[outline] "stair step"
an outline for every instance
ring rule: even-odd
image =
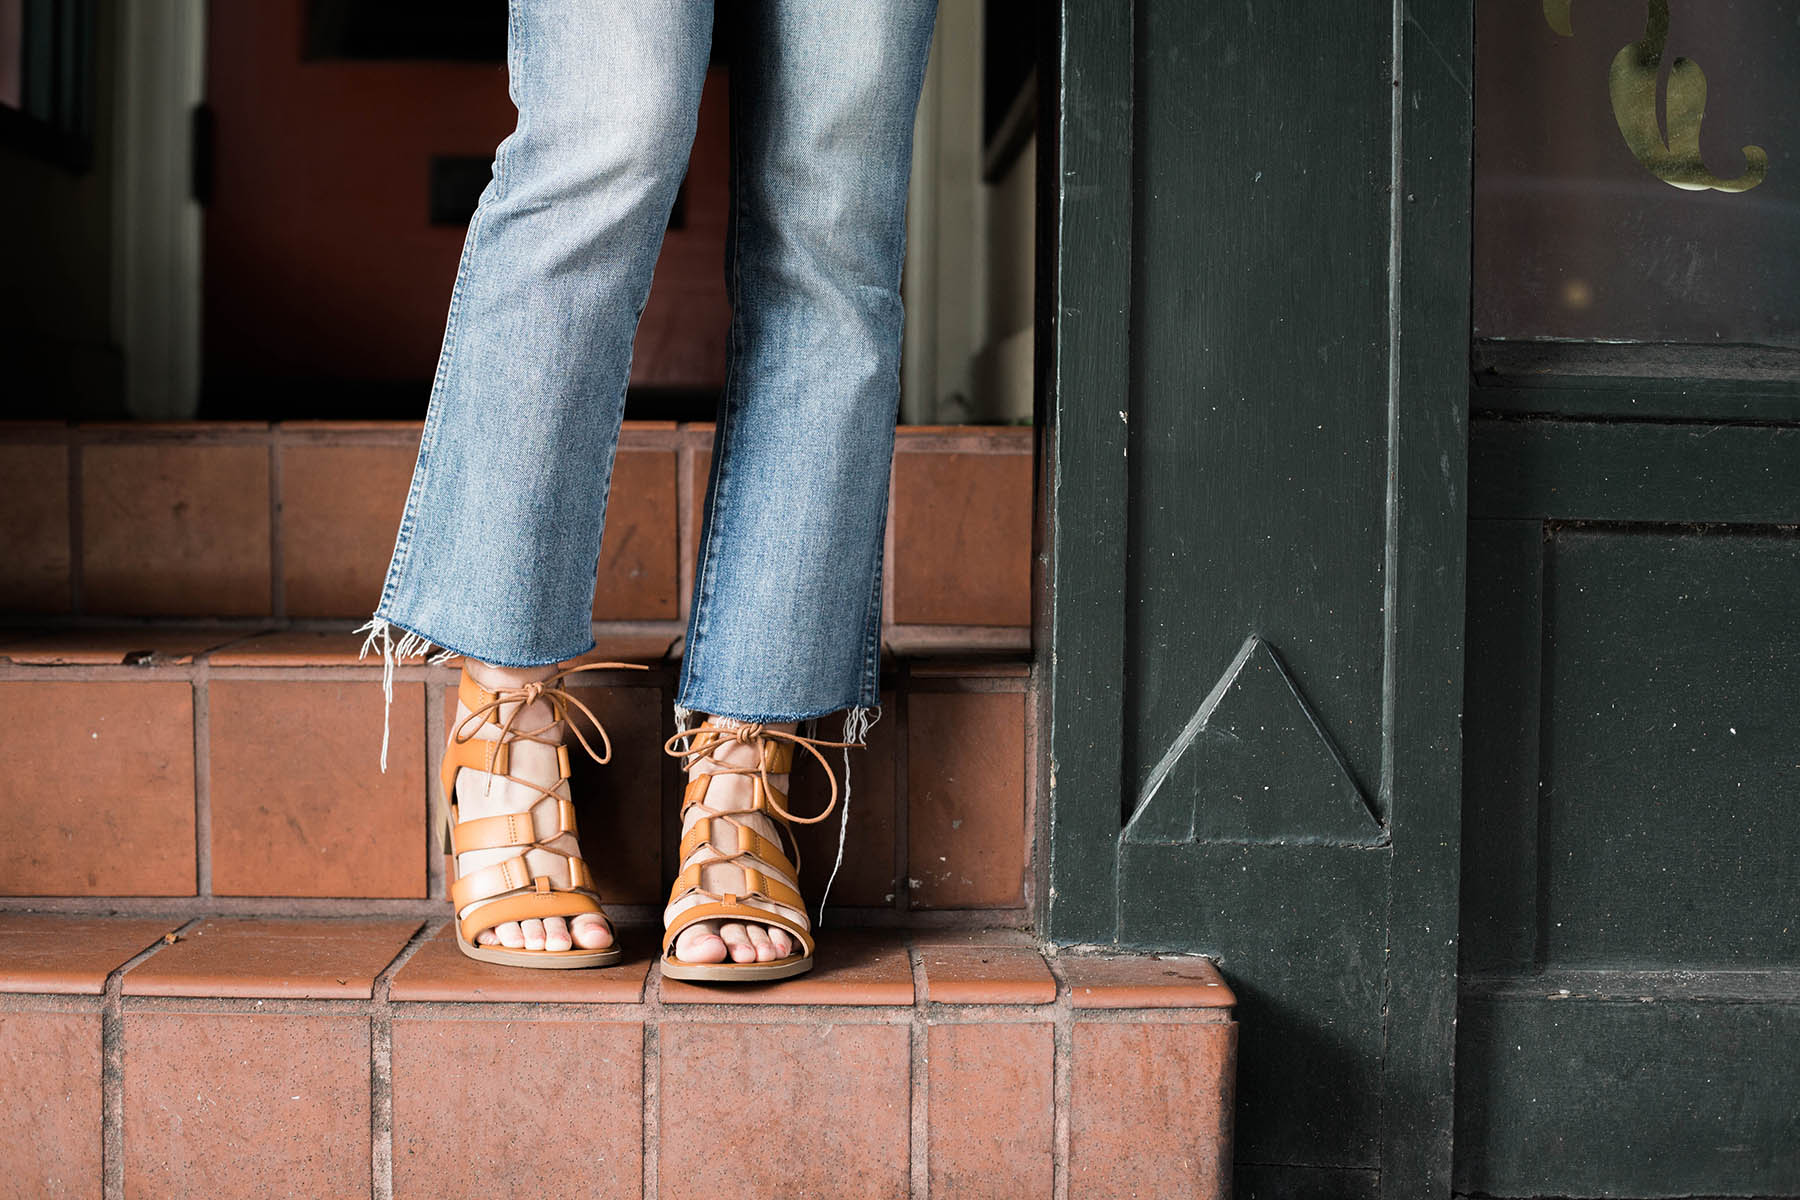
[[[107,1174],[111,1194],[466,1196],[539,1192],[615,1197],[1157,1196],[1228,1196],[1236,1044],[1235,999],[1209,960],[1044,954],[1017,931],[821,931],[818,967],[798,980],[738,989],[661,980],[652,929],[625,927],[626,963],[594,971],[526,971],[474,962],[457,953],[444,921],[0,915],[0,1087],[33,1098],[0,1148],[0,1167],[29,1194],[98,1193]]]
[[[206,422],[72,425],[0,422],[0,468],[14,485],[0,492],[0,547],[9,568],[0,613],[95,617],[365,619],[380,593],[422,431],[418,422]],[[1033,436],[1027,427],[901,427],[896,436],[885,570],[887,639],[896,644],[1024,649],[1029,638],[1032,525]],[[712,443],[712,425],[625,422],[615,468],[593,617],[601,623],[657,625],[667,641],[679,635],[687,613]]]
[[[191,912],[431,915],[441,912],[450,873],[429,824],[438,761],[455,705],[456,666],[407,665],[395,671],[387,772],[377,771],[384,716],[379,666],[357,660],[359,640],[346,629],[142,625],[134,628],[70,629],[0,639],[0,744],[10,761],[34,764],[0,780],[0,897],[31,897],[31,905],[80,909],[103,897],[120,909],[165,909],[179,896]],[[888,659],[882,718],[871,730],[868,749],[853,754],[845,864],[831,893],[833,910],[891,922],[1022,924],[1029,904],[1028,665],[1012,656]],[[610,909],[624,919],[653,919],[674,873],[681,778],[660,747],[671,732],[676,669],[661,638],[627,631],[607,636],[594,656],[649,663],[649,671],[594,673],[576,688],[607,724],[616,752],[604,769],[574,753],[574,790],[588,857]],[[838,820],[798,828],[806,893],[815,901],[837,852]],[[793,782],[795,812],[818,812],[828,800],[823,774],[805,756]]]

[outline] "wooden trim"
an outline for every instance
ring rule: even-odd
[[[1384,666],[1382,803],[1392,836],[1381,1122],[1382,1197],[1449,1196],[1452,1170],[1461,838],[1461,727],[1467,519],[1467,395],[1471,284],[1473,2],[1432,6],[1393,5],[1394,52],[1392,209],[1394,246],[1391,303],[1387,612]]]
[[[1049,635],[1038,639],[1049,710],[1044,769],[1050,824],[1046,931],[1058,942],[1111,942],[1116,939],[1118,844],[1121,827],[1127,509],[1126,441],[1130,385],[1131,275],[1127,269],[1133,246],[1133,106],[1119,100],[1133,95],[1134,25],[1131,7],[1112,0],[1062,0],[1057,53],[1055,144],[1040,150],[1055,163],[1053,193],[1045,197],[1044,211],[1054,213],[1053,320],[1044,470],[1050,555]]]

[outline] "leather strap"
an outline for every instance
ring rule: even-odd
[[[455,822],[452,828],[453,852],[459,854],[467,851],[538,845],[577,831],[575,810],[571,800],[556,797],[556,822],[553,828],[541,832],[537,827],[537,815],[548,808],[541,799],[529,812],[504,814]]]
[[[699,848],[708,847],[721,855],[747,855],[759,860],[769,868],[791,879],[797,879],[797,871],[786,855],[785,849],[747,826],[725,817],[701,816],[682,838],[677,861],[686,862]],[[736,843],[732,848],[721,847],[712,837],[718,824],[728,827],[735,831]]]
[[[800,912],[805,912],[805,903],[798,891],[787,883],[757,868],[743,865],[741,861],[730,863],[742,873],[743,879],[738,892],[714,892],[701,887],[701,873],[703,868],[717,864],[702,859],[682,870],[677,877],[672,889],[670,903],[676,903],[687,896],[696,893],[719,898],[721,903],[734,904],[742,899],[760,897]]]

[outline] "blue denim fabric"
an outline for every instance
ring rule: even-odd
[[[726,266],[733,316],[677,708],[749,721],[799,720],[878,704],[880,568],[897,402],[902,311],[899,293],[913,123],[935,16],[935,0],[748,0],[719,6],[731,30],[732,204]],[[536,667],[589,651],[595,572],[635,333],[672,203],[689,159],[714,22],[710,0],[513,0],[507,62],[518,125],[500,145],[464,245],[416,468],[374,626],[496,665]]]

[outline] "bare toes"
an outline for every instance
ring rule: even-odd
[[[589,913],[576,916],[570,923],[570,931],[574,943],[584,949],[594,950],[608,948],[613,942],[612,932],[601,915]]]
[[[510,948],[524,948],[526,943],[519,922],[505,922],[494,928],[503,946]]]
[[[757,953],[743,924],[735,922],[721,924],[719,933],[728,947],[731,959],[735,962],[752,962],[757,960]]]
[[[749,938],[756,951],[756,961],[761,962],[773,961],[777,956],[773,944],[764,927],[760,925],[752,924],[746,926]]]
[[[779,927],[773,927],[768,928],[768,936],[778,958],[786,958],[793,954],[793,939],[787,931]]]
[[[488,946],[497,944],[499,940],[492,928],[480,931],[476,938],[477,945]]]
[[[696,963],[717,963],[725,960],[728,952],[726,944],[718,935],[711,922],[699,922],[683,930],[676,940],[676,957],[685,962]]]
[[[559,916],[545,917],[542,922],[544,933],[544,948],[548,951],[565,951],[572,948],[573,942],[566,919]]]
[[[545,948],[545,930],[542,920],[533,918],[520,922],[521,928],[526,948],[534,950],[541,950]]]

